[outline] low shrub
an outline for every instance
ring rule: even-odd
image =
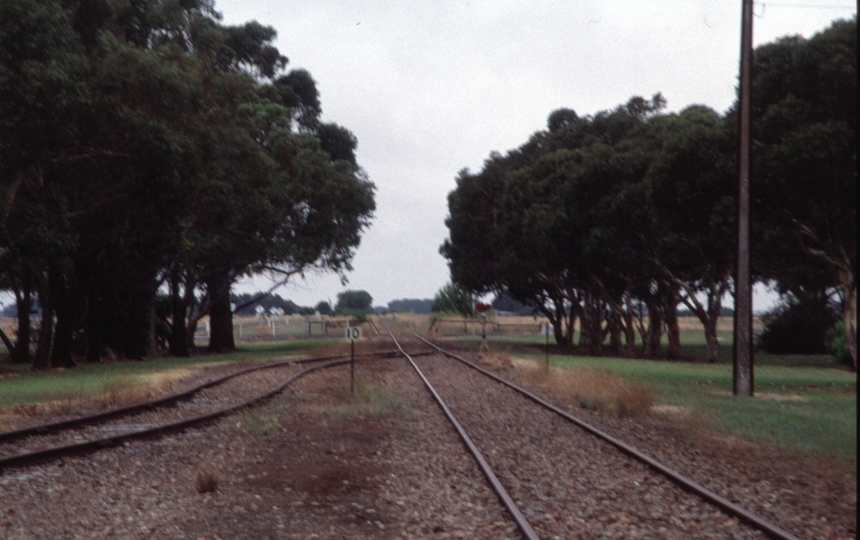
[[[341,307],[336,310],[334,314],[337,316],[348,316],[352,318],[360,324],[367,321],[367,314],[364,310],[353,308],[345,308]]]
[[[631,383],[622,377],[607,371],[579,368],[560,370],[543,366],[535,370],[526,377],[528,382],[547,389],[550,393],[566,398],[575,400],[580,407],[590,410],[609,414],[620,417],[647,416],[655,402],[655,392],[644,385]]]
[[[840,321],[826,334],[826,346],[829,352],[841,362],[848,365],[852,365],[852,360],[845,332],[844,322]]]
[[[763,317],[764,330],[758,338],[758,346],[765,352],[776,354],[819,354],[827,352],[826,339],[828,332],[837,323],[837,316],[834,310],[829,306],[827,298],[811,297],[800,299],[790,297]]]

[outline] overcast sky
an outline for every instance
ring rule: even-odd
[[[447,195],[455,186],[454,176],[465,166],[477,172],[491,151],[505,152],[524,143],[533,132],[543,129],[549,112],[562,107],[572,108],[581,116],[612,108],[637,95],[648,98],[661,91],[671,112],[702,103],[724,113],[734,100],[739,61],[741,0],[658,1],[624,0],[585,1],[445,0],[424,1],[378,0],[215,0],[226,24],[239,24],[253,19],[278,31],[277,46],[290,60],[288,69],[306,68],[316,80],[325,119],[350,129],[358,139],[357,159],[377,187],[375,216],[358,249],[345,288],[335,276],[309,276],[276,291],[301,305],[314,305],[321,300],[336,300],[336,295],[347,288],[368,290],[377,306],[398,298],[431,298],[449,279],[447,265],[437,249],[446,237]],[[811,37],[837,19],[856,15],[856,3],[851,0],[786,0],[755,4],[754,39],[757,45],[791,33]],[[239,285],[240,292],[268,287],[265,279]],[[766,308],[767,299],[759,295],[755,310]]]

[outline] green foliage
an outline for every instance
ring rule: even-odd
[[[337,294],[337,301],[335,307],[336,312],[345,309],[351,309],[364,312],[369,309],[372,303],[372,297],[367,291],[361,290],[347,290]]]
[[[397,299],[389,302],[387,306],[387,311],[392,313],[401,312],[411,312],[417,314],[427,314],[431,313],[432,299]]]
[[[329,302],[325,301],[321,301],[314,307],[315,311],[323,315],[330,315],[333,313],[333,309]]]
[[[851,365],[851,354],[848,347],[844,324],[842,321],[838,321],[826,334],[826,347],[829,352],[843,363]]]
[[[754,250],[758,255],[757,267],[764,277],[775,281],[780,292],[801,296],[824,293],[833,288],[838,288],[844,301],[842,309],[847,319],[856,320],[856,299],[857,195],[856,140],[857,118],[857,31],[856,16],[851,20],[835,21],[828,29],[808,39],[797,37],[784,38],[758,48],[755,53],[753,104],[756,148],[753,201],[757,227]],[[856,345],[848,348],[856,370]],[[856,344],[856,332],[854,328],[852,342]]]
[[[532,306],[551,320],[557,344],[572,346],[576,322],[582,329],[579,345],[592,354],[600,354],[608,331],[612,349],[619,351],[624,333],[626,354],[631,354],[635,333],[643,335],[643,355],[659,355],[663,321],[672,324],[680,302],[704,324],[710,361],[720,359],[716,325],[734,268],[736,118],[733,109],[723,116],[705,106],[692,105],[678,113],[664,114],[665,100],[659,93],[649,100],[636,95],[617,108],[585,116],[565,107],[550,113],[546,128],[506,155],[492,152],[479,172],[461,170],[449,198],[448,237],[439,249],[449,263],[452,282],[478,293],[505,290],[515,301]],[[757,48],[754,84],[756,137],[754,204],[757,278],[775,281],[779,290],[801,296],[839,288],[849,320],[856,318],[856,236],[856,20],[838,22],[811,39],[787,38]],[[678,355],[677,341],[670,343],[669,355]]]
[[[253,21],[237,26],[222,25],[211,0],[133,2],[92,0],[68,10],[57,0],[11,0],[0,3],[0,189],[5,194],[0,203],[0,282],[27,303],[32,296],[43,308],[45,322],[57,319],[56,328],[43,323],[36,354],[37,366],[70,365],[72,335],[84,333],[88,358],[96,361],[106,345],[121,356],[138,357],[154,353],[149,328],[159,328],[176,354],[188,354],[196,321],[210,315],[213,348],[232,347],[228,291],[238,277],[263,271],[290,277],[310,267],[341,273],[349,271],[351,259],[374,210],[374,187],[355,161],[356,138],[342,126],[318,122],[321,109],[314,80],[305,69],[284,73],[288,60],[274,47],[275,29]],[[162,281],[170,286],[169,300],[157,311],[161,324],[149,324],[149,307]]]
[[[289,315],[296,313],[314,312],[312,308],[297,305],[291,300],[282,298],[279,294],[276,294],[244,293],[239,295],[230,294],[230,302],[237,306],[236,314],[249,315],[255,315],[256,306],[261,306],[267,310],[273,307],[277,307],[284,310],[284,314]]]
[[[512,298],[504,292],[497,294],[491,303],[491,305],[495,310],[514,313],[518,315],[530,315],[534,312],[534,308],[524,305]]]
[[[473,315],[474,303],[474,297],[468,290],[453,283],[447,283],[435,295],[431,305],[431,313],[444,313],[459,314],[469,318]]]
[[[367,311],[362,309],[342,307],[340,307],[334,310],[334,315],[341,316],[348,316],[355,320],[355,321],[359,323],[363,323],[367,321]]]
[[[800,299],[789,298],[763,318],[764,330],[758,338],[758,346],[766,352],[778,354],[814,354],[827,352],[827,338],[837,319],[837,315],[831,308],[826,297],[805,297]]]

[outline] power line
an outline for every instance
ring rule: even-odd
[[[822,4],[805,4],[791,3],[769,2],[761,2],[761,5],[765,6],[784,7],[790,7],[810,9],[850,9],[856,7],[856,5],[851,5],[847,4],[843,5],[829,4],[826,5]]]

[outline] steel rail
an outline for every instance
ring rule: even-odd
[[[697,495],[734,516],[739,518],[773,538],[780,540],[799,540],[799,538],[774,524],[710,490],[686,476],[674,470],[618,439],[572,415],[528,391],[486,370],[463,358],[441,348],[417,334],[414,335],[422,341],[434,348],[442,354],[459,361],[502,384],[518,392],[537,403],[554,412],[583,429],[614,446],[624,453],[646,464],[666,477],[684,489]]]
[[[349,355],[336,355],[316,358],[305,358],[285,360],[246,368],[200,384],[184,391],[148,401],[93,414],[4,432],[0,432],[0,443],[5,443],[31,436],[57,432],[99,422],[110,419],[134,414],[144,411],[171,404],[190,397],[200,391],[222,383],[235,377],[259,370],[276,368],[294,364],[300,364],[332,360],[339,358],[344,358]],[[364,353],[355,356],[372,356],[399,355],[398,351],[388,351],[379,353]]]
[[[495,474],[477,447],[442,399],[419,368],[410,355],[405,352],[389,328],[383,323],[394,343],[419,376],[449,420],[455,428],[495,491],[527,540],[539,540],[539,537],[500,482]]]
[[[378,328],[371,317],[368,317],[367,320],[370,324],[375,332],[377,336],[380,336],[381,334]]]
[[[159,435],[167,432],[179,430],[198,424],[202,424],[240,409],[263,401],[283,391],[289,384],[302,377],[315,371],[329,368],[349,363],[350,359],[342,359],[311,367],[291,376],[275,388],[245,401],[212,412],[178,421],[117,435],[64,446],[57,447],[0,458],[0,472],[10,468],[25,466],[69,456],[77,455],[109,447],[116,446],[126,441]]]

